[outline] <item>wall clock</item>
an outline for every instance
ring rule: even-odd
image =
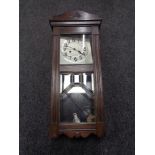
[[[86,137],[92,134],[101,137],[105,132],[104,114],[103,99],[102,76],[101,67],[100,52],[99,43],[100,41],[99,36],[99,32],[100,26],[102,19],[95,15],[82,11],[73,11],[69,12],[65,12],[64,14],[56,16],[49,20],[52,30],[52,43],[53,47],[52,52],[52,63],[51,98],[51,110],[50,135],[51,138],[55,138],[62,134],[71,137]]]

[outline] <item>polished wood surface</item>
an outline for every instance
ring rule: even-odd
[[[60,72],[64,72],[69,73],[67,72],[71,73],[70,72],[76,73],[80,73],[85,72],[83,73],[88,72],[93,72],[93,65],[60,65]]]
[[[65,21],[85,21],[83,22],[88,21],[101,21],[102,19],[96,15],[89,13],[88,13],[84,11],[79,10],[75,10],[73,11],[69,11],[64,13],[60,15],[55,16],[51,19],[49,20],[52,21],[62,22]]]

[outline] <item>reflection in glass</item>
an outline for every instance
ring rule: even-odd
[[[63,122],[72,122],[76,123],[87,122],[94,122],[95,120],[95,116],[94,111],[95,113],[94,98],[93,100],[94,92],[94,78],[93,73],[89,73],[71,74],[66,74],[64,73],[60,75],[60,93],[61,97],[60,106],[60,121]]]

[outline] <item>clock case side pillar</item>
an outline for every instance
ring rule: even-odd
[[[103,91],[102,75],[101,64],[100,41],[99,26],[95,26],[93,27],[92,38],[92,44],[94,60],[94,66],[95,84],[96,84],[95,87],[96,93],[95,91],[96,96],[95,94],[96,111],[96,134],[98,137],[102,137],[105,133],[105,122],[104,118],[105,118],[104,110],[104,106]]]
[[[59,134],[59,113],[57,112],[59,109],[59,50],[60,42],[59,44],[60,39],[60,35],[56,33],[57,29],[56,27],[53,27],[52,42],[53,47],[52,48],[52,68],[51,75],[52,73],[51,86],[51,103],[50,101],[51,107],[51,119],[49,131],[49,137],[52,138],[57,138]]]

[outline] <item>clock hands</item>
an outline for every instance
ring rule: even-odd
[[[75,48],[72,47],[67,45],[66,47],[68,47],[74,50],[83,55],[85,55],[85,53],[83,53]]]
[[[85,53],[83,53],[80,51],[77,52],[83,55],[85,55]]]

